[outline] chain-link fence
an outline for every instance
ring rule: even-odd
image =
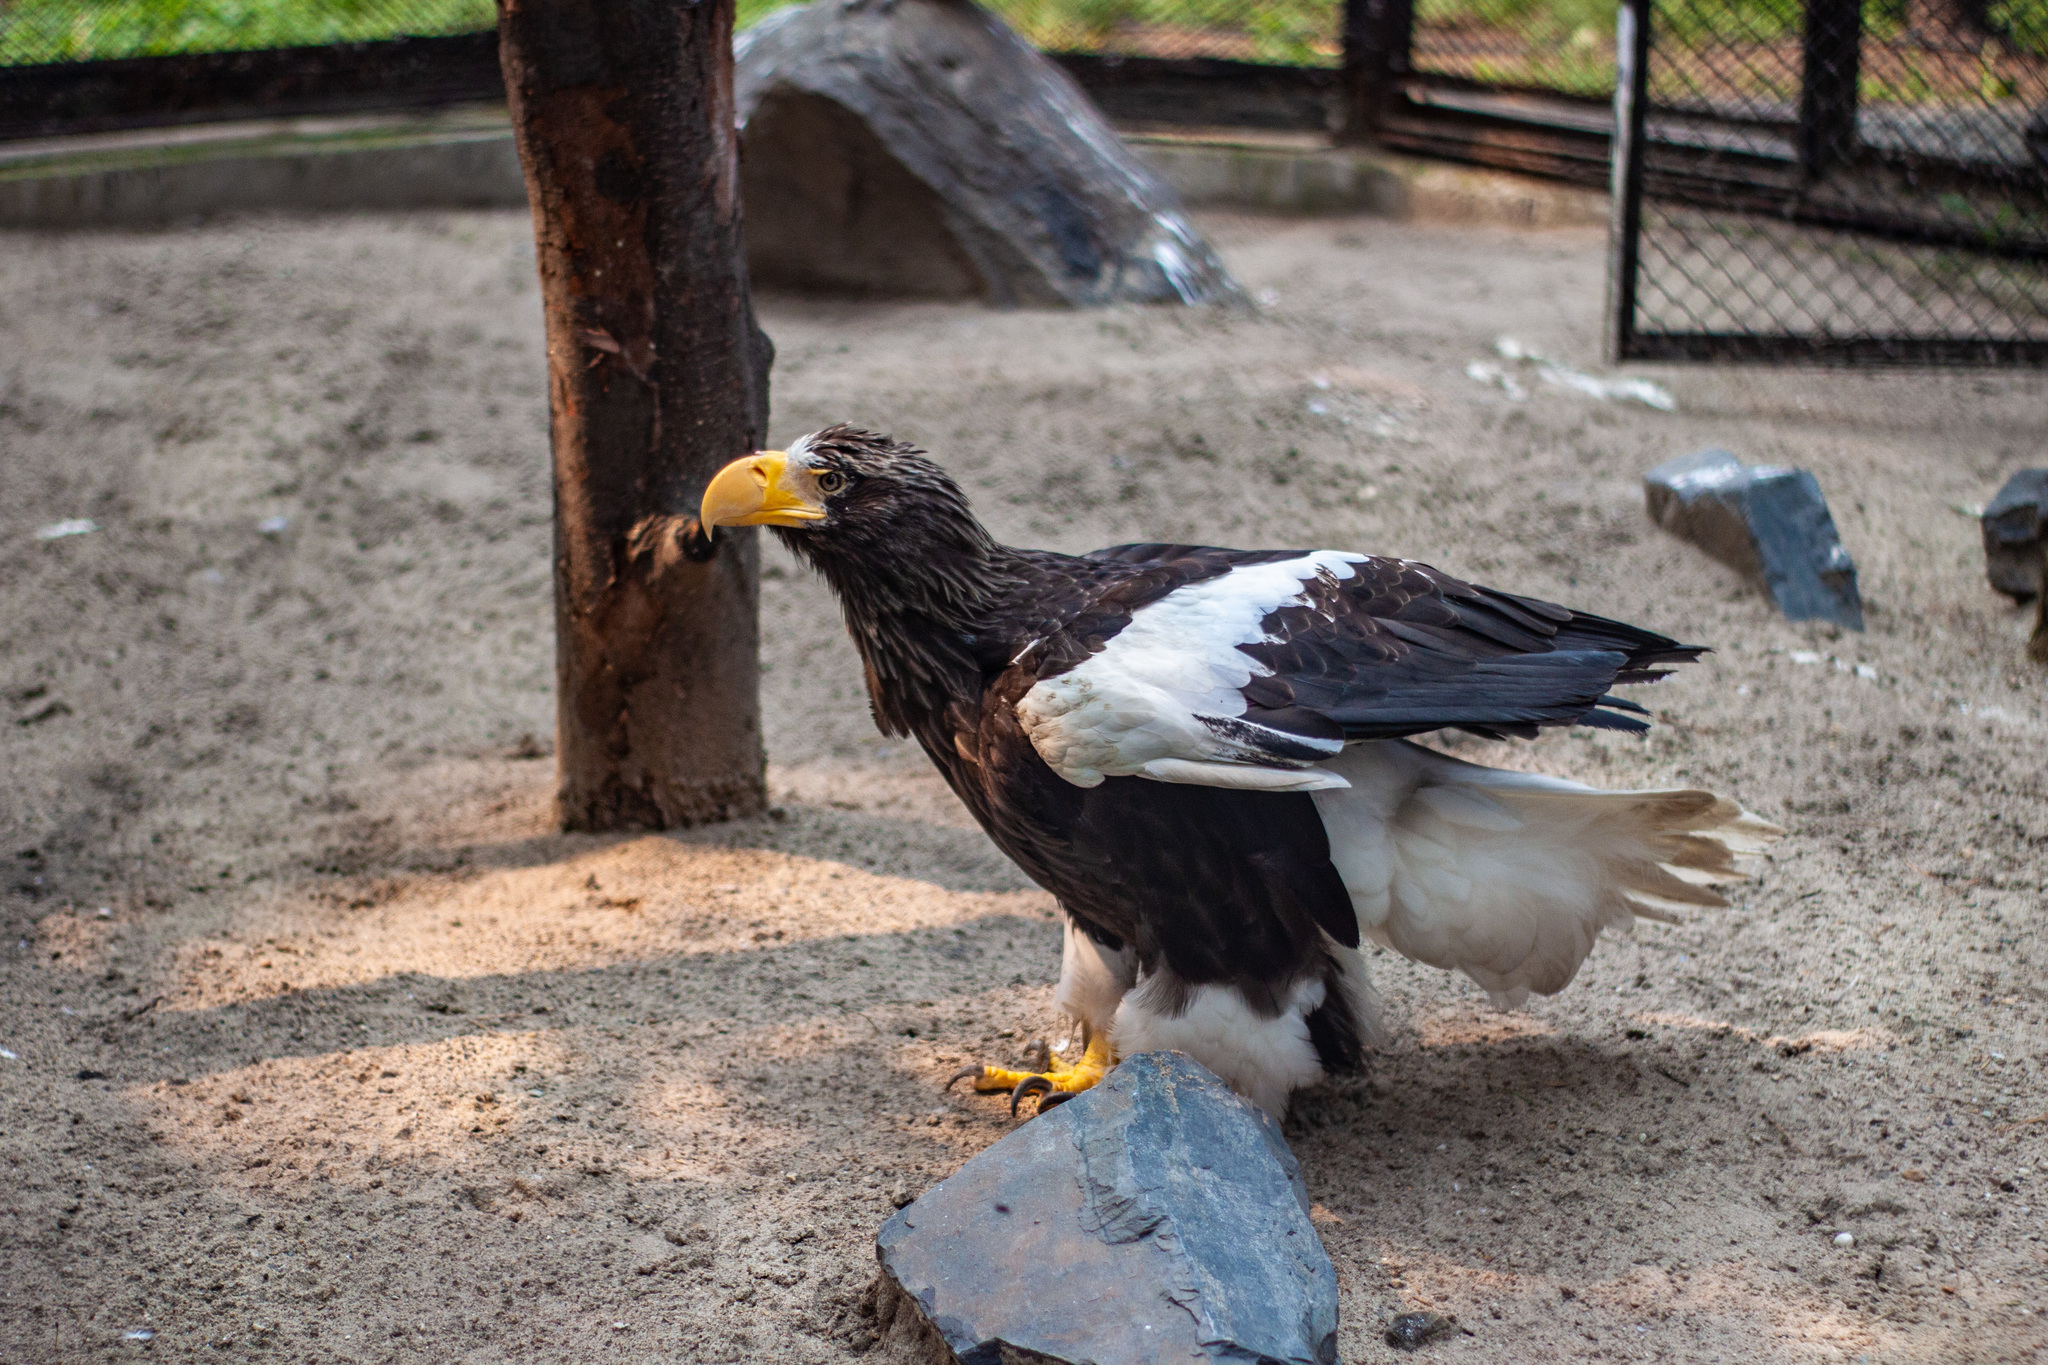
[[[1618,0],[1416,0],[1411,67],[1419,74],[1492,89],[1550,93],[1606,100],[1612,93],[1615,69],[1614,35]]]
[[[495,25],[494,0],[0,0],[0,66],[312,46],[483,31]],[[1345,0],[985,0],[1035,45],[1049,51],[1167,59],[1208,58],[1281,65],[1335,67],[1342,59]],[[1421,0],[1413,9],[1414,71],[1487,86],[1550,90],[1605,98],[1612,82],[1614,0]],[[739,0],[740,27],[797,0]]]
[[[5,0],[0,3],[0,66],[314,46],[483,31],[495,26],[494,0]],[[1212,58],[1283,65],[1334,66],[1339,62],[1342,0],[990,0],[989,6],[1043,50],[1161,58]],[[742,27],[795,0],[739,0],[737,19]]]
[[[1112,117],[1127,122],[1340,130],[1401,150],[1602,183],[1608,158],[1607,98],[1614,70],[1613,0],[982,0],[1030,41],[1062,62]],[[255,115],[368,111],[493,97],[495,0],[0,0],[0,139]],[[736,0],[742,28],[797,0]]]
[[[1341,58],[1341,0],[983,0],[1036,46],[1046,51],[1173,59],[1206,58],[1295,66],[1336,66]]]
[[[1909,0],[1864,5],[1855,0],[1630,0],[1632,15],[1646,18],[1633,42],[1642,62],[1626,82],[1612,346],[1620,357],[1744,355],[1877,360],[2048,361],[2048,0]]]

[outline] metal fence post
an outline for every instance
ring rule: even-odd
[[[1857,116],[1861,37],[1861,0],[1807,0],[1803,37],[1803,62],[1799,118],[1801,163],[1809,178],[1817,178],[1854,156],[1858,141]]]
[[[1339,130],[1349,140],[1369,140],[1378,132],[1409,70],[1414,15],[1413,0],[1345,0],[1343,12],[1342,88],[1344,103]]]
[[[1611,152],[1611,212],[1607,298],[1607,321],[1604,349],[1609,364],[1628,359],[1634,344],[1640,233],[1647,76],[1651,31],[1651,0],[1625,0],[1617,14],[1616,47],[1617,68],[1614,101],[1615,124]]]

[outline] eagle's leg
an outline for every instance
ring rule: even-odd
[[[1043,1071],[1029,1072],[989,1066],[965,1068],[948,1080],[948,1087],[962,1079],[971,1079],[977,1093],[1011,1093],[1013,1116],[1021,1099],[1033,1094],[1042,1095],[1040,1109],[1059,1102],[1099,1083],[1115,1063],[1107,1032],[1092,1029],[1081,1058],[1071,1063],[1054,1056]]]

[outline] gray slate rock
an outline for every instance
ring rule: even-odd
[[[1865,628],[1855,566],[1842,544],[1817,480],[1807,470],[1765,466],[1747,467],[1727,451],[1715,449],[1674,459],[1652,469],[1645,477],[1646,501],[1651,519],[1766,587],[1788,620],[1821,619],[1858,631]]]
[[[1175,192],[1131,153],[1072,79],[995,17],[966,0],[818,0],[761,20],[736,40],[736,97],[743,130],[742,178],[750,272],[760,282],[870,294],[984,298],[993,305],[1088,306],[1119,302],[1242,303],[1243,292],[1185,218]]]
[[[1157,1051],[1125,1059],[1104,1083],[1018,1128],[887,1221],[877,1240],[883,1276],[877,1314],[897,1354],[974,1365],[1020,1361],[1107,1365],[1186,1360],[1328,1365],[1336,1359],[1337,1291],[1335,1271],[1312,1226],[1299,1168],[1274,1121],[1183,1054]]]
[[[2022,603],[2042,593],[2044,569],[2044,548],[2048,548],[2048,469],[2026,469],[2013,474],[1982,514],[1981,524],[1989,581],[1996,590]]]

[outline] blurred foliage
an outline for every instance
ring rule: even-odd
[[[495,27],[494,0],[0,0],[0,65],[317,45],[415,35],[451,34]]]
[[[2048,57],[2048,0],[1996,0],[1988,9],[1988,22],[1993,32],[2002,35],[2015,50],[2036,56]]]
[[[1341,0],[982,0],[1036,46],[1049,51],[1108,51],[1154,56],[1213,56],[1278,64],[1329,65],[1339,58]]]
[[[417,35],[444,35],[494,27],[494,0],[0,0],[0,65],[319,45]],[[1101,50],[1165,56],[1217,56],[1284,64],[1333,65],[1338,55],[1340,0],[988,0],[989,5],[1035,44],[1048,50]],[[737,20],[743,28],[795,0],[737,0]]]
[[[1598,97],[1611,95],[1615,71],[1614,34],[1619,0],[1416,0],[1415,66],[1417,70],[1458,75],[1487,84],[1537,88]]]
[[[1340,55],[1341,0],[979,0],[1035,46],[1046,51],[1108,52],[1159,57],[1211,56],[1287,65],[1335,65]],[[799,0],[739,0],[740,27]]]
[[[495,0],[0,0],[0,65],[310,45],[486,30],[495,24]],[[982,0],[1043,50],[1225,58],[1281,64],[1334,65],[1339,58],[1341,0]],[[1603,97],[1612,91],[1613,35],[1619,0],[1416,0],[1416,68],[1479,81]],[[1736,50],[1796,43],[1804,0],[1655,0],[1660,41],[1703,52],[1717,45]],[[1974,84],[1985,100],[2012,99],[2029,88],[1999,66],[2048,56],[2048,0],[1988,0],[1989,45]],[[1865,72],[1871,97],[1909,101],[1954,98],[1948,75],[1922,82],[1912,70],[1888,70],[1881,78]],[[1908,0],[1865,0],[1866,27],[1873,38],[1906,48]],[[738,23],[744,27],[798,0],[737,0]],[[1784,73],[1773,71],[1766,84],[1780,84]]]

